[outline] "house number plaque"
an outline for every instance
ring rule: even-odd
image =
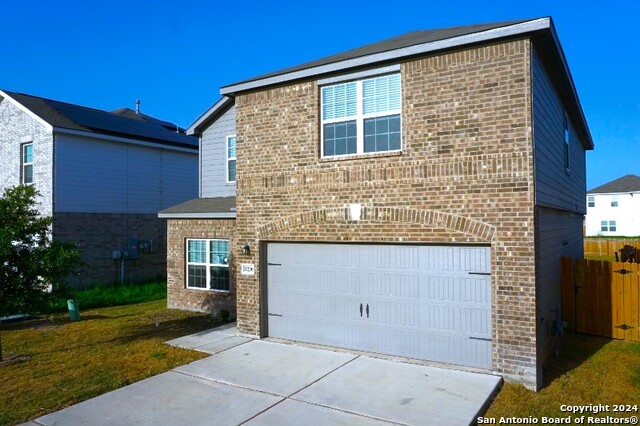
[[[241,275],[254,276],[255,274],[255,265],[253,264],[247,264],[243,263],[241,264],[240,265],[240,271]]]

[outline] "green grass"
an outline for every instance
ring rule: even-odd
[[[3,325],[2,336],[5,358],[26,355],[27,361],[0,366],[0,425],[11,425],[20,423],[60,409],[187,363],[203,358],[207,354],[171,347],[162,342],[219,325],[219,321],[210,315],[166,309],[164,300],[114,307],[86,310],[81,313],[81,321],[70,322],[67,315],[61,313]]]
[[[561,417],[565,418],[571,414],[561,411],[560,405],[575,405],[602,404],[611,406],[618,404],[640,405],[640,343],[609,339],[586,335],[571,333],[563,337],[561,353],[559,360],[552,358],[545,368],[545,385],[538,393],[528,390],[521,385],[505,384],[490,406],[485,416],[499,420],[502,417]],[[632,414],[638,416],[639,412],[627,413],[604,412],[596,414],[584,413],[589,417],[628,417]],[[576,414],[572,418],[581,417]]]
[[[132,284],[101,285],[87,289],[77,290],[71,290],[70,298],[78,300],[80,310],[87,309],[141,303],[150,301],[166,299],[166,282],[148,282],[150,283]],[[62,312],[67,310],[67,298],[62,298],[53,302],[50,307],[50,312]]]

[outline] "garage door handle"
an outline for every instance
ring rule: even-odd
[[[369,306],[367,303],[366,308],[367,319],[368,317],[369,319]]]
[[[359,309],[360,309],[360,314],[362,318],[363,315],[363,305],[361,302]]]
[[[468,272],[468,274],[473,275],[478,275],[489,276],[492,274],[488,272]]]

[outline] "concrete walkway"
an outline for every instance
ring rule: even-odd
[[[321,425],[467,425],[475,422],[475,418],[483,413],[502,380],[496,376],[425,366],[355,354],[262,340],[254,340],[237,336],[234,328],[229,326],[169,341],[168,344],[208,352],[211,356],[34,420],[30,425],[128,425],[137,424],[176,425],[281,425],[296,424]]]

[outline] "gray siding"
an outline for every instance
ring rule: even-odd
[[[207,129],[203,131],[201,139],[201,196],[206,198],[211,197],[223,197],[236,195],[236,183],[227,183],[226,146],[226,140],[227,136],[235,135],[235,131],[236,111],[234,105],[215,120]]]
[[[583,258],[583,218],[581,214],[573,213],[541,207],[536,207],[536,281],[537,285],[536,294],[537,299],[538,351],[539,355],[543,360],[552,348],[550,344],[552,322],[555,317],[556,304],[560,302],[561,288],[561,268],[560,259],[564,256],[579,258]]]
[[[160,210],[193,198],[197,197],[197,153],[189,153],[70,135],[57,134],[55,138],[56,164],[55,212],[108,213],[140,213],[155,214]]]
[[[47,216],[52,214],[52,201],[53,187],[52,180],[53,154],[52,134],[45,125],[38,121],[9,100],[0,98],[0,194],[6,189],[20,184],[21,174],[21,143],[33,142],[33,158],[34,185],[40,193],[38,209],[41,214]]]
[[[561,101],[535,50],[532,48],[532,87],[533,133],[535,156],[535,173],[536,205],[561,209],[586,214],[585,199],[586,187],[585,149],[570,122],[570,172],[566,174],[564,163],[564,109]]]

